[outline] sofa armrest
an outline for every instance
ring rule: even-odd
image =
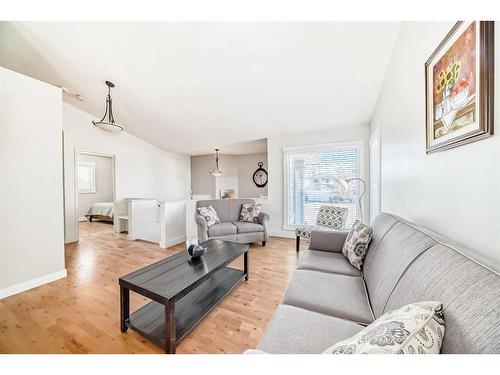
[[[204,217],[197,212],[195,214],[195,219],[197,226],[198,239],[199,243],[200,243],[204,242],[208,240],[208,224]]]
[[[332,252],[341,253],[343,245],[347,236],[349,232],[345,231],[323,230],[313,230],[311,233],[309,248],[311,250],[327,251]]]
[[[268,228],[268,224],[270,219],[270,215],[266,213],[262,212],[260,212],[258,217],[258,221],[264,228],[264,241],[268,241],[267,240],[269,236]]]

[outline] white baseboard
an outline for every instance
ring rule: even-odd
[[[284,230],[271,230],[270,232],[269,230],[269,235],[274,237],[289,238],[295,238],[295,234],[294,231]]]
[[[83,222],[88,221],[88,220],[84,215],[83,217],[79,217],[79,222]]]
[[[59,271],[46,275],[30,280],[14,285],[1,289],[0,290],[0,299],[2,299],[25,291],[54,281],[63,278],[67,277],[67,270],[66,269]]]
[[[168,240],[164,243],[160,242],[160,247],[165,248],[169,248],[167,247],[173,246],[186,241],[187,240],[187,236],[183,235],[185,236],[181,236]]]

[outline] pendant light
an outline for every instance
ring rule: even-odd
[[[112,99],[110,93],[111,88],[116,87],[113,83],[109,81],[105,81],[105,83],[108,87],[108,94],[106,100],[106,106],[105,113],[101,120],[97,122],[92,121],[93,125],[105,131],[110,132],[118,132],[123,130],[122,126],[115,123],[112,110]]]
[[[209,173],[213,176],[216,177],[222,176],[223,172],[219,170],[219,159],[218,155],[219,149],[217,149],[219,148],[215,149],[215,169]]]

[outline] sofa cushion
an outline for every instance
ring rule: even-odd
[[[254,232],[250,233],[241,233],[237,234],[236,242],[241,243],[247,243],[247,244],[255,242],[265,241],[264,232]]]
[[[495,272],[462,254],[470,253],[467,249],[457,250],[443,244],[439,244],[426,251],[413,262],[402,276],[384,307],[384,311],[391,311],[414,301],[429,300],[441,301],[443,305],[446,329],[441,353],[500,353],[500,274]]]
[[[359,323],[364,324],[369,324],[374,320],[371,312],[366,293],[363,279],[360,277],[355,277],[323,272],[299,269],[295,273],[291,280],[286,294],[284,298],[284,303],[295,306]]]
[[[363,272],[367,288],[374,313],[376,317],[381,315],[385,302],[406,269],[418,256],[437,243],[435,240],[408,223],[399,220],[385,235],[378,245],[376,252],[376,256],[370,258],[370,262],[366,261],[363,267]]]
[[[441,302],[426,301],[410,304],[383,315],[374,322],[352,337],[337,343],[323,353],[327,354],[440,354],[445,328],[445,323]]]
[[[237,228],[237,233],[246,233],[261,232],[265,231],[263,225],[257,223],[243,222],[239,222],[233,222],[233,223]]]
[[[222,223],[212,225],[208,228],[208,232],[210,237],[218,236],[222,236],[236,234],[237,232],[237,227],[231,223],[229,222],[220,222]]]
[[[361,277],[361,272],[351,265],[347,259],[342,254],[338,253],[312,250],[309,250],[304,253],[299,262],[297,268],[299,269],[314,270],[339,274],[350,276],[354,276]]]
[[[257,349],[270,353],[296,354],[307,353],[321,353],[331,345],[332,341],[337,342],[352,336],[363,329],[363,326],[357,324],[352,322],[296,307],[288,305],[280,305],[262,338]]]

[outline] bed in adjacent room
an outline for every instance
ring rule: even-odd
[[[114,207],[113,202],[101,202],[97,203],[93,203],[85,216],[86,216],[91,223],[93,219],[95,219],[113,222],[114,214]]]

